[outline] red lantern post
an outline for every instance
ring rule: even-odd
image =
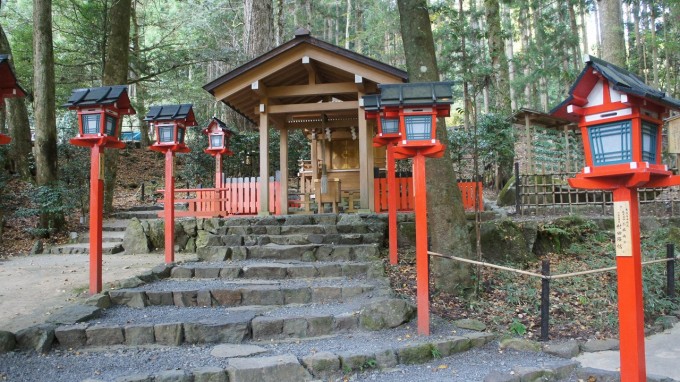
[[[0,54],[0,108],[4,107],[4,99],[14,97],[24,97],[26,93],[18,84],[14,73],[10,64],[10,56],[5,54]],[[0,133],[0,145],[11,143],[11,138],[4,134]]]
[[[152,106],[145,118],[155,129],[157,140],[149,149],[165,154],[165,174],[164,205],[165,263],[174,263],[174,232],[175,228],[174,215],[174,188],[175,183],[174,166],[174,159],[175,153],[185,153],[191,150],[185,145],[186,127],[195,126],[196,122],[191,104]]]
[[[429,302],[429,266],[428,243],[426,174],[425,157],[438,158],[443,156],[445,148],[436,138],[436,125],[437,117],[445,117],[449,115],[452,100],[451,83],[440,82],[436,83],[422,83],[378,85],[381,90],[380,104],[384,118],[398,118],[401,139],[397,141],[397,146],[393,148],[396,159],[413,158],[414,197],[415,201],[417,290],[418,334],[430,335]]]
[[[641,263],[638,188],[643,187],[656,188],[680,184],[680,177],[674,176],[661,161],[662,118],[671,109],[680,109],[680,102],[645,84],[642,79],[625,70],[593,57],[587,57],[586,66],[571,89],[569,97],[550,113],[579,123],[582,133],[586,167],[568,182],[572,187],[580,189],[612,191],[615,226],[616,260],[617,265],[621,376],[623,382],[646,381],[643,297]]]
[[[127,86],[120,85],[74,90],[71,96],[65,105],[71,110],[77,110],[79,132],[76,137],[69,141],[73,145],[91,148],[90,195],[90,236],[89,240],[90,252],[90,294],[95,294],[102,291],[102,253],[103,191],[104,176],[103,169],[103,154],[105,148],[123,149],[126,145],[118,140],[121,120],[124,115],[135,114],[127,94]]]
[[[380,111],[380,99],[378,95],[368,95],[363,97],[363,105],[366,111],[365,118],[376,120],[377,134],[373,139],[373,147],[379,147],[386,146],[386,164],[388,207],[389,260],[391,265],[398,265],[397,238],[397,205],[399,192],[396,181],[396,160],[394,150],[395,146],[401,138],[401,133],[399,130],[399,118],[387,118],[384,111]]]
[[[209,145],[205,152],[215,157],[216,162],[215,179],[215,188],[218,189],[223,187],[222,171],[222,155],[232,156],[233,154],[229,147],[230,138],[234,133],[226,124],[214,116],[207,128],[203,130],[203,133],[207,135]]]

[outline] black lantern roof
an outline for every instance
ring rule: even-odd
[[[383,106],[402,106],[449,105],[453,103],[452,86],[453,82],[425,82],[421,83],[389,84],[379,84],[378,87],[381,91],[378,107]]]
[[[643,79],[635,74],[608,62],[586,54],[585,59],[586,65],[573,84],[569,91],[569,97],[550,111],[550,115],[554,115],[564,118],[573,119],[578,117],[568,115],[566,111],[566,107],[574,102],[574,96],[581,97],[586,97],[592,88],[591,86],[585,86],[581,83],[591,82],[588,78],[591,74],[591,68],[602,75],[611,85],[613,89],[620,92],[637,96],[651,101],[671,109],[680,109],[680,100],[674,98],[669,96],[664,92],[654,88],[646,84]]]
[[[122,109],[129,109],[133,111],[128,114],[134,114],[134,109],[131,107],[127,92],[127,86],[123,85],[117,85],[113,86],[107,86],[95,88],[86,88],[73,90],[72,94],[68,100],[63,106],[71,108],[79,108],[91,106],[99,106],[116,104],[116,108],[122,111],[125,111]]]
[[[363,106],[366,111],[372,112],[376,112],[380,110],[380,95],[378,94],[372,94],[370,95],[366,95],[362,97],[363,101]]]
[[[15,96],[25,96],[27,93],[17,82],[15,74],[12,69],[10,62],[10,56],[6,54],[0,54],[0,90],[5,89],[11,89],[16,92]]]
[[[215,117],[212,117],[211,121],[206,129],[202,130],[205,134],[209,134],[209,131],[211,127],[216,123],[217,127],[221,129],[225,134],[233,136],[233,135],[237,135],[237,131],[231,128],[225,123],[219,119]]]
[[[192,104],[180,104],[178,105],[172,105],[152,106],[144,119],[146,121],[173,121],[184,120],[187,126],[192,126],[196,125],[195,117],[192,108]]]

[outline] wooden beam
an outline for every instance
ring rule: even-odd
[[[346,83],[326,83],[322,84],[300,85],[273,87],[267,89],[267,96],[270,98],[293,97],[323,95],[348,94],[355,93],[357,92],[357,85],[353,83],[348,82]]]
[[[345,128],[358,125],[358,122],[356,118],[349,118],[351,119],[330,120],[325,123],[326,127],[333,128]],[[310,121],[300,122],[290,121],[286,121],[286,128],[303,129],[310,129],[319,128],[321,125],[321,121]]]
[[[269,138],[268,133],[269,121],[267,112],[260,113],[259,130],[259,149],[260,153],[259,157],[260,161],[259,165],[260,181],[260,204],[259,215],[264,216],[270,215],[269,208]],[[261,105],[266,111],[267,99],[263,98],[261,101]]]
[[[354,81],[356,85],[356,89],[357,89],[359,93],[365,93],[365,87],[363,81],[363,77],[355,74],[355,79]]]
[[[302,63],[305,69],[307,70],[308,74],[308,83],[311,85],[316,83],[317,73],[316,67],[315,66],[311,61],[310,57],[308,56],[303,56],[301,60]]]
[[[359,106],[357,101],[347,101],[343,102],[327,102],[313,103],[293,104],[271,105],[268,108],[268,113],[271,114],[297,113],[314,112],[324,112],[357,110]]]
[[[263,97],[267,96],[267,90],[266,85],[261,81],[260,80],[253,82],[251,85],[251,90],[256,93],[259,97]]]

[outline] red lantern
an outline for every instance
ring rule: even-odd
[[[118,139],[121,120],[124,115],[136,114],[130,103],[127,93],[127,86],[119,85],[95,88],[75,89],[65,105],[71,110],[76,110],[77,114],[79,131],[75,138],[71,138],[70,142],[75,145],[89,147],[97,146],[115,148],[122,148],[126,145]]]
[[[11,56],[4,54],[0,54],[0,109],[4,104],[3,100],[6,98],[15,97],[24,97],[26,93],[18,84],[14,73],[9,62]],[[0,134],[0,144],[7,144],[11,142],[11,138],[4,134]]]
[[[207,128],[202,131],[208,136],[208,147],[205,152],[212,155],[218,154],[231,156],[233,153],[229,147],[231,137],[236,133],[228,128],[226,124],[217,118],[213,117]]]
[[[155,130],[157,141],[149,148],[155,151],[164,152],[169,150],[175,152],[189,152],[189,148],[185,145],[186,128],[197,125],[191,104],[181,104],[179,105],[174,105],[152,106],[145,118]]]

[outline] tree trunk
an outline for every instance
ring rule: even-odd
[[[522,38],[522,52],[528,52],[530,48],[531,33],[531,29],[532,29],[530,25],[525,25],[523,29]],[[529,81],[526,81],[524,89],[524,102],[523,107],[532,107],[532,90],[531,85]],[[525,54],[523,65],[523,73],[525,78],[529,78],[531,71],[527,55]],[[530,17],[529,11],[527,6],[520,11],[523,15],[522,18],[526,23],[530,23]]]
[[[33,29],[34,81],[34,116],[36,129],[35,146],[36,181],[39,186],[56,186],[58,178],[58,160],[55,103],[55,85],[52,28],[52,0],[33,0]],[[51,228],[59,228],[63,222],[63,216],[43,213],[40,217],[40,228],[46,229]]]
[[[34,0],[33,19],[34,34],[33,41],[34,65],[34,112],[36,131],[35,145],[36,149],[36,180],[38,185],[48,185],[57,181],[57,147],[56,134],[55,97],[54,62],[52,31],[52,0]]]
[[[110,22],[110,28],[108,36],[108,43],[106,51],[106,58],[102,81],[103,85],[127,85],[129,65],[128,66],[129,54],[131,10],[131,0],[117,0],[113,2],[108,14],[108,19],[115,22]],[[107,213],[113,211],[113,199],[117,174],[118,150],[113,149],[109,149],[105,150],[104,205],[104,209]]]
[[[651,10],[650,19],[651,41],[652,58],[651,63],[652,72],[653,76],[653,80],[652,84],[655,88],[659,88],[659,64],[658,45],[656,31],[656,17],[657,19],[656,7],[653,1],[650,0],[649,5]]]
[[[466,75],[465,75],[468,71],[469,66],[466,48],[466,34],[464,30],[461,36],[461,54],[462,58],[461,69],[461,78],[463,78],[464,117],[464,127],[467,131],[470,127],[470,112],[471,104],[470,106],[469,84]],[[463,9],[463,0],[459,0],[459,21],[461,25],[466,25]]]
[[[573,65],[577,70],[580,68],[580,61],[581,57],[580,53],[579,36],[577,21],[576,17],[575,4],[578,0],[570,0],[567,5],[568,9],[571,33],[575,36],[570,47],[572,51],[572,55]]]
[[[351,0],[347,0],[346,16],[345,29],[345,42],[344,46],[346,50],[350,48],[350,34],[351,12]]]
[[[508,35],[511,37],[505,42],[505,48],[508,65],[508,76],[509,86],[508,84],[511,111],[514,111],[518,109],[516,96],[514,88],[512,86],[515,80],[514,46],[513,48],[514,40],[512,30],[512,18],[509,5],[504,5],[503,10],[504,28],[509,31]]]
[[[272,0],[247,0],[246,5],[250,4],[250,9],[246,9],[246,25],[247,37],[246,56],[250,59],[254,58],[268,51],[273,48],[274,34],[272,26],[274,23],[272,4]]]
[[[510,102],[508,78],[508,65],[504,50],[504,39],[502,35],[499,0],[484,0],[485,12],[487,27],[487,40],[489,52],[489,56],[491,60],[491,90],[493,94],[495,112],[506,113],[510,112]]]
[[[633,69],[638,75],[642,74],[640,72],[642,57],[643,44],[641,40],[640,23],[640,0],[634,0],[632,6],[633,10],[632,13],[632,17],[634,25],[635,47],[635,56],[634,60],[631,56],[631,62]]]
[[[136,116],[140,131],[140,147],[145,148],[151,145],[149,134],[149,125],[144,119],[147,111],[145,102],[146,98],[146,90],[143,82],[137,82],[135,85],[135,102],[134,107],[137,112]],[[140,43],[142,30],[139,24],[136,3],[134,3],[131,10],[131,18],[134,28],[132,36],[132,42],[134,55],[140,66],[143,61]],[[142,68],[137,68],[136,73],[141,72]],[[212,79],[209,74],[208,78]]]
[[[606,61],[618,66],[625,68],[626,62],[626,53],[624,40],[623,25],[621,10],[621,0],[597,0],[598,6],[600,11],[602,38],[602,53],[601,57]]]
[[[26,104],[26,100],[21,98],[7,98],[5,101],[5,124],[12,140],[9,155],[14,171],[18,172],[23,180],[27,180],[31,178],[29,158],[31,154],[31,135],[28,114]],[[11,55],[11,49],[9,43],[1,25],[0,26],[0,54],[7,54]],[[10,64],[13,69],[13,63],[10,58]]]
[[[586,19],[587,8],[586,5],[585,0],[578,0],[579,2],[580,10],[579,14],[580,18],[581,30],[581,35],[583,47],[582,54],[585,55],[589,53],[588,38]]]
[[[456,177],[450,157],[449,145],[443,158],[427,160],[427,189],[428,193],[427,208],[431,249],[436,252],[470,258],[472,254],[460,192],[456,185]],[[410,82],[439,81],[439,76],[427,4],[426,0],[398,0],[401,30],[408,74]],[[443,258],[432,258],[432,274],[437,289],[453,293],[462,292],[473,284],[469,266]],[[444,119],[439,119],[437,126],[437,138],[443,143],[448,143],[447,132]]]

